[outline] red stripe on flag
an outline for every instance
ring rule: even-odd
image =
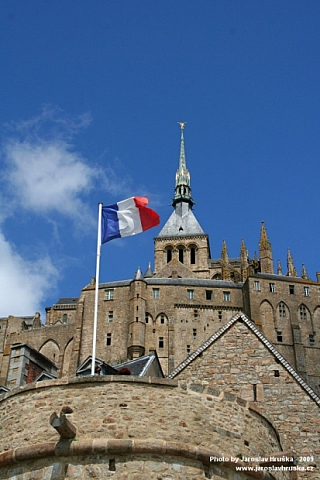
[[[139,210],[140,217],[142,228],[143,231],[159,225],[160,223],[160,218],[158,214],[153,210],[145,206],[148,204],[148,199],[145,197],[134,197],[134,199],[136,206]]]

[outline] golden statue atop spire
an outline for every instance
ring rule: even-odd
[[[180,126],[182,131],[183,129],[184,131],[185,124],[188,122],[177,122]]]

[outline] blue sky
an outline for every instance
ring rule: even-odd
[[[77,296],[95,273],[98,202],[112,203],[134,195],[149,195],[150,205],[161,215],[161,225],[141,235],[113,241],[102,246],[100,282],[132,278],[138,266],[144,271],[153,257],[153,240],[171,213],[175,173],[178,166],[180,130],[177,121],[186,121],[185,138],[187,165],[191,174],[192,195],[196,203],[194,213],[210,239],[212,258],[220,257],[222,240],[226,239],[229,257],[238,256],[242,237],[252,258],[258,248],[261,220],[265,223],[272,246],[275,265],[279,258],[285,273],[288,246],[299,274],[303,262],[312,280],[320,266],[318,242],[319,232],[320,1],[268,0],[152,0],[84,0],[48,1],[2,0],[0,7],[0,133],[1,137],[0,154],[0,315],[31,315],[51,305],[60,297]]]

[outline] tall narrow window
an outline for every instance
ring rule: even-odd
[[[283,341],[282,332],[283,331],[279,331],[275,332],[277,333],[277,340],[278,342],[282,342]]]
[[[286,317],[286,308],[284,303],[282,301],[279,305],[279,317],[284,318]]]
[[[169,263],[172,259],[172,248],[170,247],[168,247],[166,253],[167,251],[167,263]]]
[[[114,318],[113,313],[113,312],[111,309],[108,313],[108,323],[112,323]]]
[[[182,263],[184,263],[184,250],[181,246],[178,250],[179,254],[179,261]]]
[[[67,314],[63,314],[63,320],[62,318],[63,324],[65,324],[67,323]]]
[[[254,290],[256,291],[260,291],[260,282],[258,281],[254,281]]]
[[[231,297],[230,292],[225,292],[227,291],[223,292],[223,300],[229,302],[231,301]]]
[[[275,284],[273,283],[269,283],[269,289],[271,293],[275,293]]]
[[[159,298],[160,296],[160,289],[158,288],[153,288],[152,291],[152,297],[155,298]]]
[[[304,287],[304,296],[309,297],[310,295],[310,291],[309,287]]]
[[[197,337],[197,329],[193,329],[193,339],[196,339]]]
[[[302,304],[299,308],[300,320],[307,320],[307,310],[305,306],[303,305]]]
[[[111,337],[111,333],[107,333],[106,345],[109,346],[111,346],[111,340],[112,342]]]
[[[194,310],[194,321],[198,321],[198,310]]]
[[[289,294],[294,295],[295,293],[295,286],[293,285],[289,285]]]
[[[188,289],[187,292],[187,297],[188,299],[193,300],[194,298],[194,290]]]
[[[164,337],[159,337],[159,348],[164,348]]]
[[[257,385],[255,384],[251,385],[253,386],[253,401],[256,402],[257,400]]]
[[[309,337],[309,342],[310,346],[315,346],[315,338],[313,334],[310,334]]]
[[[187,345],[187,355],[190,355],[191,350],[190,345]]]
[[[196,249],[193,245],[191,248],[190,246],[190,264],[195,264],[196,262]]]

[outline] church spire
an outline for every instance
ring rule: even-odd
[[[194,203],[191,195],[190,178],[190,174],[187,168],[186,164],[186,160],[184,142],[184,137],[183,133],[186,122],[178,122],[180,126],[181,130],[180,151],[179,163],[179,167],[176,173],[175,184],[175,193],[174,198],[172,204],[175,207],[178,203],[185,202],[189,204],[191,209]]]

